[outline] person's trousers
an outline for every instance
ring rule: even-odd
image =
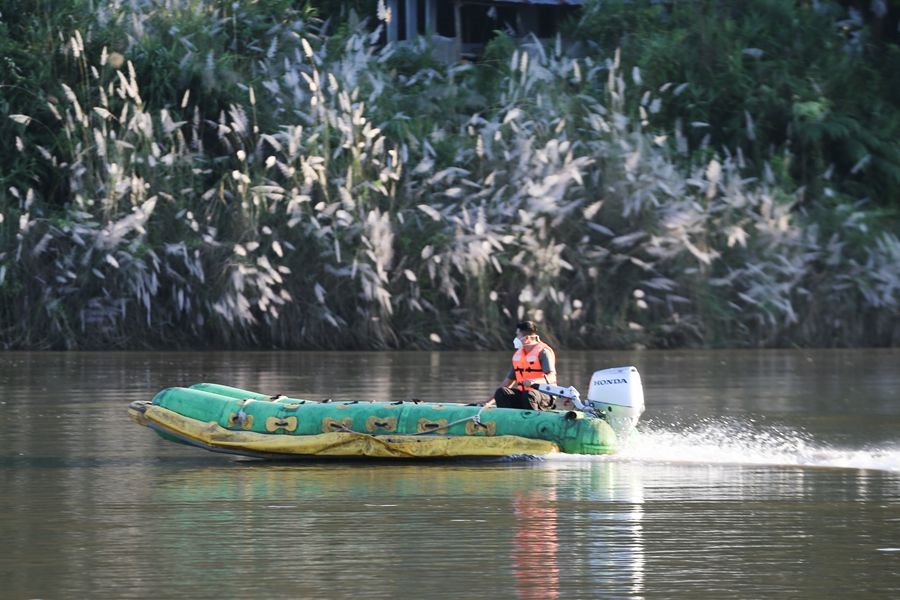
[[[554,407],[554,401],[552,397],[537,390],[532,389],[524,391],[504,387],[500,387],[495,391],[494,398],[498,408],[512,408],[541,411],[552,410]]]

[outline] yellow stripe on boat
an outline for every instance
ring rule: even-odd
[[[386,435],[376,436],[355,432],[335,432],[298,436],[274,435],[225,429],[214,422],[202,422],[158,406],[148,406],[142,416],[144,421],[154,424],[170,435],[213,449],[219,449],[243,454],[305,456],[396,458],[447,457],[498,457],[514,455],[545,455],[559,452],[558,447],[552,442],[508,435],[491,437]]]

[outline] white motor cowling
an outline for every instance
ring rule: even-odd
[[[593,373],[588,390],[587,404],[597,411],[605,413],[608,421],[619,437],[627,437],[633,429],[645,408],[642,384],[640,375],[636,368],[632,366],[599,370]]]

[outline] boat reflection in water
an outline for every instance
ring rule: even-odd
[[[540,465],[538,472],[541,481],[515,498],[518,533],[516,551],[525,550],[525,557],[515,559],[518,596],[523,598],[566,597],[577,591],[595,588],[601,580],[607,589],[596,589],[597,593],[632,595],[645,593],[644,582],[645,552],[642,468],[638,465],[581,457],[559,456]]]
[[[541,598],[554,599],[559,597],[559,584],[560,574],[558,550],[559,546],[557,527],[556,487],[549,487],[542,490],[531,490],[523,492],[515,492],[513,504],[515,519],[515,529],[512,552],[517,595],[519,598],[536,599]]]
[[[639,477],[624,463],[561,458],[557,460],[509,461],[460,461],[426,465],[355,462],[275,464],[248,460],[219,462],[220,466],[172,470],[140,505],[166,507],[167,518],[157,533],[163,537],[175,531],[216,529],[216,565],[204,574],[211,582],[227,576],[229,565],[259,563],[277,571],[302,563],[306,590],[314,596],[316,582],[345,565],[386,595],[402,596],[412,587],[422,590],[422,581],[439,582],[442,597],[460,597],[474,591],[490,596],[508,596],[512,589],[520,599],[574,597],[598,585],[620,594],[643,592],[642,498]],[[195,541],[169,549],[170,565],[195,563],[199,552],[213,551]],[[464,578],[490,572],[491,577]],[[421,556],[442,558],[424,562]]]

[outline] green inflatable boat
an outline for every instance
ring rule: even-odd
[[[615,431],[607,414],[575,399],[575,406],[584,410],[534,411],[457,404],[410,401],[383,402],[337,401],[317,402],[281,396],[275,397],[223,385],[202,383],[188,387],[172,387],[159,392],[151,401],[134,402],[129,407],[129,415],[136,423],[149,427],[166,439],[218,452],[263,458],[336,457],[411,458],[488,457],[562,453],[595,455],[615,453],[627,431]]]

